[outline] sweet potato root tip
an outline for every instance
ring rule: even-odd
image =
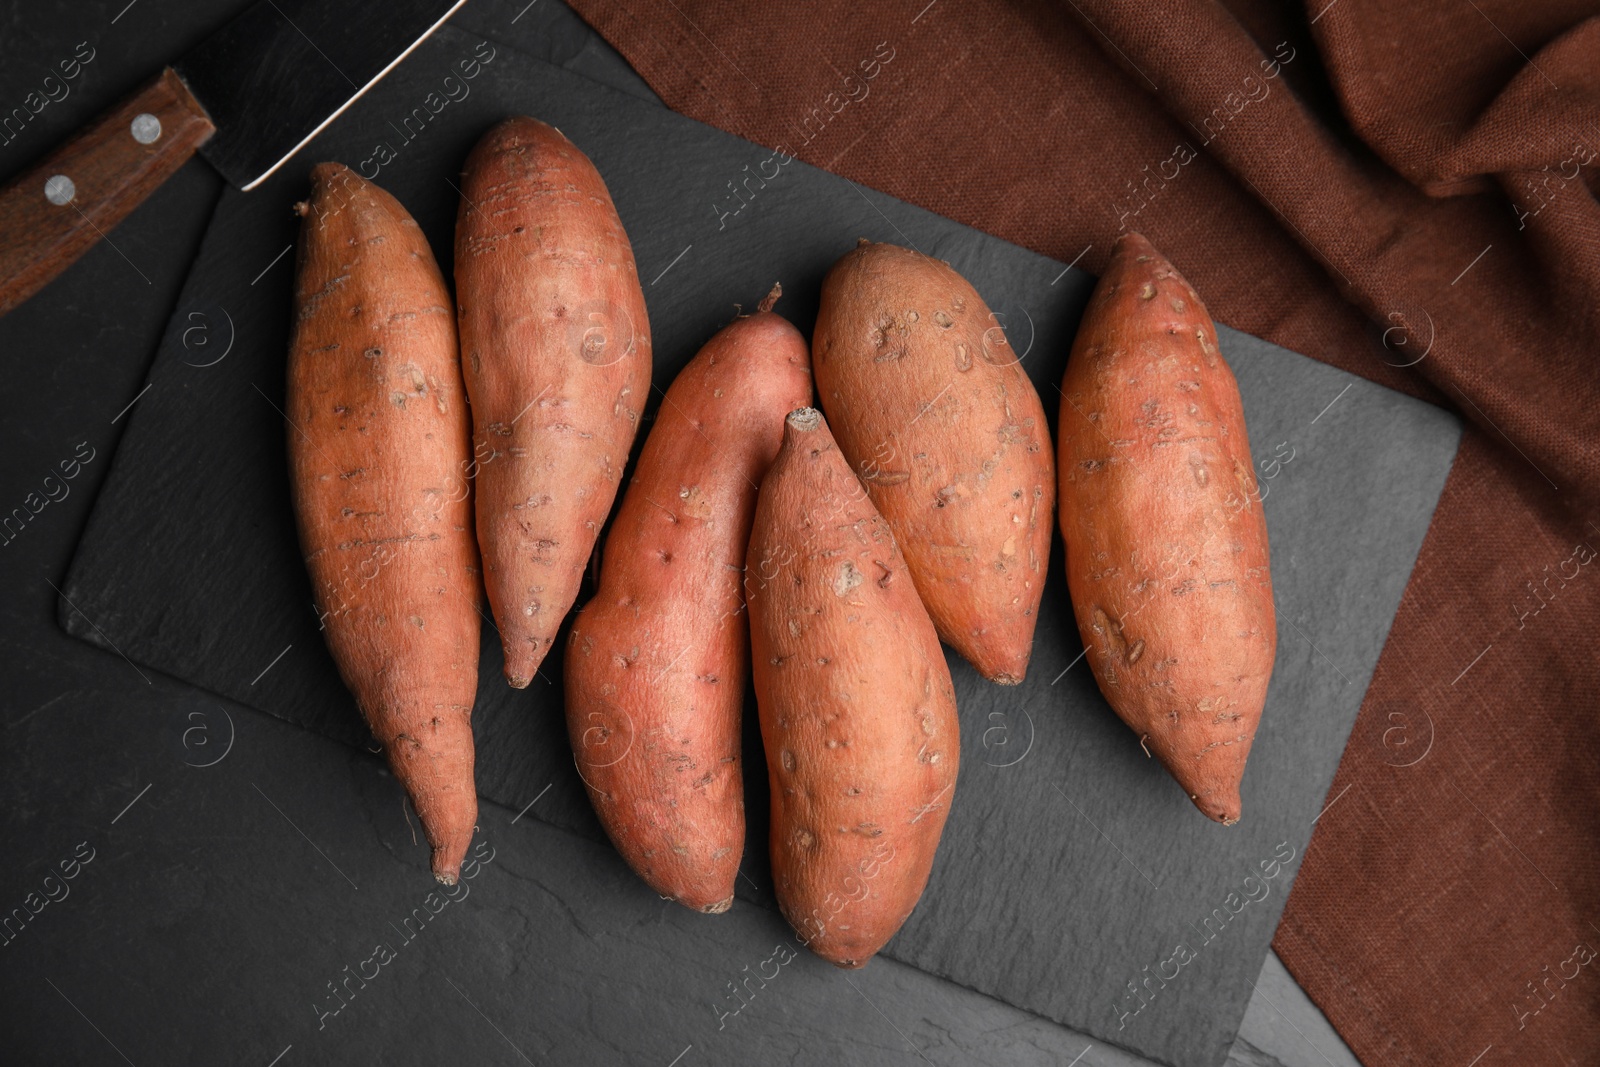
[[[807,407],[793,410],[786,418],[786,423],[796,431],[802,433],[809,433],[818,429],[821,424],[822,415],[816,408]]]
[[[1235,785],[1230,787],[1225,783],[1213,787],[1208,794],[1191,795],[1190,799],[1201,812],[1214,821],[1226,826],[1231,826],[1240,822],[1242,805],[1239,788]]]
[[[1082,321],[1063,381],[1058,464],[1061,524],[1074,613],[1093,673],[1108,702],[1208,818],[1230,826],[1241,817],[1240,782],[1263,709],[1275,655],[1276,631],[1266,525],[1259,501],[1238,386],[1217,345],[1216,330],[1195,290],[1143,236],[1129,233],[1118,240]]]
[[[780,283],[774,283],[773,287],[758,305],[758,312],[765,313],[772,311],[776,303],[782,294],[782,288]]]

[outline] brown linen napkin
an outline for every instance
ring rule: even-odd
[[[1310,0],[1303,12],[1267,3],[953,0],[748,6],[723,0],[571,0],[675,110],[1056,258],[1098,272],[1122,229],[1140,229],[1170,256],[1225,323],[1454,410],[1470,425],[1275,941],[1277,952],[1367,1064],[1592,1063],[1600,1047],[1600,784],[1594,728],[1600,705],[1600,369],[1600,182],[1600,19],[1592,2]]]

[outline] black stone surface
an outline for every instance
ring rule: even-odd
[[[736,1015],[729,983],[772,970],[787,932],[768,904],[759,825],[745,868],[755,889],[725,917],[694,916],[654,899],[607,848],[535,820],[595,833],[559,729],[558,677],[520,697],[503,689],[490,637],[479,717],[481,783],[483,838],[495,859],[411,941],[397,928],[432,888],[394,785],[375,758],[247,710],[257,706],[359,747],[365,737],[320,648],[283,501],[281,398],[289,258],[259,274],[293,235],[286,208],[304,177],[224,200],[195,259],[203,208],[220,183],[196,163],[39,298],[0,322],[0,350],[26,361],[29,389],[5,397],[7,426],[25,426],[2,487],[18,501],[85,440],[97,457],[5,550],[7,674],[3,787],[10,874],[0,884],[18,907],[84,841],[96,857],[0,951],[0,1045],[27,1062],[426,1062],[731,1062],[1071,1062],[1087,1039],[888,958],[849,976],[797,954]],[[1280,667],[1246,787],[1246,823],[1227,832],[1204,823],[1100,701],[1081,663],[1049,685],[1080,651],[1058,579],[1028,687],[994,691],[957,661],[967,760],[933,885],[890,955],[1096,1034],[1082,1064],[1132,1063],[1103,1037],[1177,1063],[1216,1063],[1227,1049],[1454,450],[1455,426],[1439,412],[1226,330],[1222,344],[1243,382],[1255,451],[1276,472],[1267,499],[1281,614]],[[1066,345],[1089,278],[793,162],[722,230],[712,206],[724,184],[771,153],[516,58],[503,47],[466,100],[405,149],[378,179],[410,205],[448,262],[452,177],[474,136],[508,109],[550,116],[591,153],[609,179],[635,243],[648,290],[662,384],[716,326],[781,276],[787,313],[808,330],[822,270],[857,235],[916,244],[963,269],[1003,314],[1051,409]],[[473,7],[457,22],[649,97],[563,8],[549,3]],[[1121,1032],[1112,1006],[1122,985],[1159,960],[1284,840],[1297,858]],[[332,129],[314,155],[359,163],[391,113],[405,113],[471,40],[444,35]],[[382,941],[396,956],[334,1016],[328,987]],[[44,579],[65,589],[67,626],[120,655],[37,634],[55,595]],[[68,582],[59,576],[88,498],[115,467]],[[121,46],[148,68],[180,50],[149,29]],[[139,403],[110,424],[142,387],[140,361],[171,316]],[[90,114],[63,111],[61,131],[28,134],[36,152]],[[235,699],[217,700],[165,674]]]

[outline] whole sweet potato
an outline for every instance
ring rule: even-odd
[[[573,621],[564,674],[568,723],[575,759],[601,821],[622,856],[656,892],[701,912],[724,912],[732,901],[745,836],[740,727],[750,652],[741,581],[759,484],[779,448],[786,413],[810,402],[812,389],[807,344],[797,329],[770,310],[776,288],[757,314],[737,319],[713,336],[668,388],[605,545],[599,591]]]
[[[934,627],[916,592],[893,533],[840,453],[819,411],[803,408],[788,415],[782,447],[761,487],[747,560],[746,593],[750,612],[752,667],[771,790],[770,852],[776,895],[784,915],[814,952],[840,967],[861,967],[905,923],[925,887],[955,787],[959,761],[959,734],[952,682]]]
[[[465,469],[469,459],[470,433],[449,294],[425,237],[398,201],[341,165],[326,163],[313,168],[311,198],[296,207],[302,217],[295,288],[296,313],[288,365],[286,407],[292,494],[301,540],[330,651],[395,774],[412,799],[432,851],[432,869],[439,881],[453,885],[474,830],[477,811],[470,716],[477,688],[480,623],[477,555]]]
[[[601,177],[584,154],[557,130],[532,118],[513,117],[492,128],[476,145],[466,163],[457,222],[455,268],[462,357],[475,430],[477,532],[485,566],[485,585],[503,643],[506,679],[516,688],[529,684],[575,599],[598,534],[614,500],[650,385],[651,347],[646,309],[629,242]]]
[[[819,395],[843,453],[870,489],[873,502],[892,528],[938,634],[992,681],[1016,685],[1026,673],[1048,562],[1055,480],[1044,408],[999,323],[970,284],[947,264],[909,249],[864,241],[834,264],[824,283],[812,351]]]
[[[1206,815],[1227,825],[1240,819],[1240,781],[1261,714],[1275,657],[1276,633],[1266,526],[1257,491],[1239,390],[1217,344],[1216,329],[1192,287],[1141,235],[1121,237],[1081,322],[1063,381],[1059,437],[1060,511],[1070,592],[1079,630],[1102,693]]]

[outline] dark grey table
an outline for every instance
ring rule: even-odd
[[[777,917],[748,908],[713,929],[667,904],[646,908],[615,890],[630,875],[607,850],[490,804],[481,819],[492,854],[461,899],[444,906],[370,982],[349,977],[425,895],[389,853],[412,838],[396,788],[375,760],[68,638],[55,624],[56,591],[221,187],[213,171],[194,162],[42,294],[0,321],[8,386],[0,396],[5,456],[0,498],[4,511],[42,489],[63,460],[79,460],[78,474],[0,550],[0,636],[7,685],[0,703],[0,830],[6,854],[0,909],[37,908],[21,935],[0,940],[0,1043],[8,1063],[188,1063],[431,1062],[442,1055],[473,1063],[720,1063],[784,1057],[800,1063],[933,1062],[1135,1064],[1143,1061],[933,976],[884,959],[843,983],[831,968],[802,956],[722,1030],[710,1003],[696,1017],[669,993],[690,978],[702,988],[741,977],[750,945],[785,936]],[[238,0],[114,1],[12,8],[0,46],[0,115],[23,103],[62,59],[94,55],[39,113],[0,134],[0,177],[15,173],[243,6]],[[1273,956],[1267,959],[1230,1063],[1346,1066],[1357,1062]],[[540,19],[554,59],[615,80],[618,58],[555,0],[472,0],[462,21]],[[65,861],[76,877],[46,881]]]

